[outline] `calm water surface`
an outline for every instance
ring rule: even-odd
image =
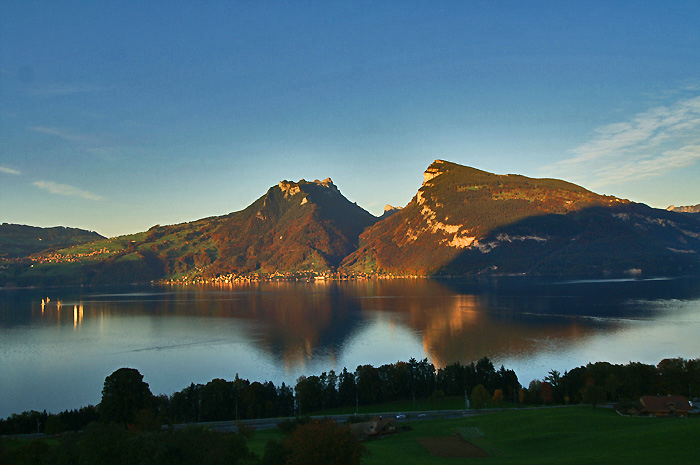
[[[214,378],[233,379],[236,375],[253,380],[293,384],[298,377],[368,363],[376,366],[410,358],[429,358],[437,367],[457,361],[468,363],[484,356],[515,370],[522,384],[544,376],[552,369],[563,371],[591,362],[603,360],[618,363],[637,361],[655,364],[668,357],[700,358],[700,278],[638,281],[579,281],[559,282],[516,278],[478,281],[401,280],[357,282],[299,283],[270,283],[223,287],[185,287],[67,288],[0,291],[0,418],[29,409],[57,411],[99,402],[104,378],[120,367],[137,367],[154,393],[170,394],[192,383],[205,383]],[[51,299],[42,308],[42,299]]]

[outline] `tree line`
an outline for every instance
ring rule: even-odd
[[[236,376],[234,380],[215,379],[205,384],[193,384],[171,395],[153,395],[139,371],[129,368],[119,369],[106,378],[100,405],[55,413],[28,411],[0,420],[0,435],[7,435],[40,432],[51,434],[82,429],[92,422],[99,421],[134,425],[138,428],[154,425],[298,416],[335,408],[349,408],[405,400],[441,399],[447,396],[468,396],[477,408],[489,402],[495,404],[507,401],[525,404],[560,403],[589,403],[634,401],[643,395],[656,394],[698,395],[700,391],[700,360],[664,359],[656,366],[633,362],[621,366],[599,361],[562,373],[552,369],[542,380],[533,380],[528,387],[521,386],[515,372],[502,366],[497,370],[490,360],[486,357],[467,365],[458,362],[438,369],[426,359],[380,365],[359,365],[353,373],[344,368],[339,374],[332,370],[319,375],[301,376],[293,387],[284,383],[278,386],[271,382],[250,381]]]

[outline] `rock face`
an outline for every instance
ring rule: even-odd
[[[396,213],[402,209],[399,207],[395,207],[388,204],[384,207],[384,209],[383,213],[380,217],[380,220],[387,218],[395,213]]]
[[[682,213],[700,213],[700,204],[692,206],[681,206],[677,207],[672,205],[667,208],[667,210]]]
[[[691,218],[613,197],[599,195],[574,184],[555,179],[534,179],[516,175],[498,175],[436,159],[425,172],[423,185],[405,208],[368,229],[360,236],[360,248],[343,261],[343,269],[357,272],[414,273],[422,275],[496,273],[595,275],[610,273],[619,274],[632,269],[639,269],[651,273],[677,273],[681,269],[697,266],[700,247],[700,224]]]

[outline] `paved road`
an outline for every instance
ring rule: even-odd
[[[400,415],[405,415],[405,417],[396,419],[400,422],[423,420],[439,418],[455,418],[472,416],[487,413],[501,411],[506,409],[499,409],[463,410],[416,411],[408,413],[402,412],[381,412],[360,415],[372,417],[378,415],[387,418],[395,418]],[[259,430],[276,428],[278,424],[285,420],[292,420],[296,417],[284,417],[280,418],[272,418],[252,420],[209,422],[204,422],[188,424],[182,424],[172,425],[176,429],[184,428],[190,425],[195,426],[203,426],[218,431],[236,432],[238,423],[239,424]],[[311,418],[318,419],[332,419],[338,422],[346,422],[350,417],[357,416],[353,414],[346,414],[344,415],[310,416]]]
[[[458,410],[422,411],[408,412],[379,412],[360,415],[372,417],[378,415],[387,418],[395,418],[400,415],[405,415],[405,418],[398,418],[399,422],[424,420],[440,418],[459,418],[514,409],[482,409],[478,410],[468,409],[460,409]],[[173,425],[173,429],[182,429],[188,426],[199,426],[222,432],[237,432],[239,424],[258,430],[272,429],[285,420],[292,420],[296,417],[281,417],[273,418],[233,421],[203,422]],[[340,422],[345,422],[349,418],[358,415],[350,414],[343,415],[311,416],[311,418],[318,419],[328,418]],[[553,406],[521,407],[515,410],[542,409],[553,408],[574,407],[563,405],[555,405]],[[42,432],[32,434],[11,436],[17,438],[30,438],[47,437]],[[602,405],[599,407],[612,407],[612,405]],[[578,404],[574,406],[587,406],[584,404]],[[170,427],[164,424],[164,430]]]
[[[381,412],[365,414],[360,415],[372,417],[378,415],[387,418],[395,418],[400,415],[405,415],[405,418],[400,418],[396,420],[400,422],[426,420],[440,418],[455,418],[466,417],[515,409],[493,408],[476,410],[471,409],[419,411],[409,412]],[[276,428],[279,423],[286,420],[292,420],[296,417],[265,418],[264,419],[233,421],[206,422],[172,425],[176,429],[180,429],[189,426],[201,426],[209,428],[213,430],[225,432],[236,432],[238,429],[237,424],[241,424],[258,430],[271,429]],[[590,404],[577,404],[575,405],[562,405],[523,407],[514,410],[547,409],[573,407],[590,407]],[[353,414],[340,415],[312,416],[309,418],[320,419],[328,418],[340,422],[346,422],[350,417],[357,416]],[[612,408],[613,404],[599,405],[600,408]]]

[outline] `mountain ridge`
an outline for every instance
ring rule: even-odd
[[[492,247],[485,240],[490,232],[502,227],[531,217],[552,214],[563,214],[592,206],[608,206],[631,203],[627,200],[596,194],[578,185],[561,180],[545,178],[539,179],[516,175],[499,175],[441,160],[435,160],[425,171],[423,184],[409,204],[390,218],[375,225],[361,235],[361,247],[343,262],[344,269],[351,271],[398,273],[408,269],[417,274],[434,274],[459,255],[461,249]],[[537,241],[538,237],[533,236],[528,240]],[[471,268],[462,272],[475,273]],[[519,239],[529,237],[518,234]]]
[[[696,272],[700,267],[700,221],[692,215],[657,209],[612,196],[600,195],[565,180],[496,174],[437,159],[425,170],[423,183],[409,203],[401,209],[390,208],[379,218],[346,199],[331,179],[308,181],[281,181],[245,209],[224,215],[168,226],[155,225],[147,231],[35,255],[17,261],[0,273],[0,281],[17,285],[66,284],[98,284],[168,280],[218,282],[279,276],[334,276],[409,275],[434,276],[490,274],[613,276],[617,275],[660,275]]]

